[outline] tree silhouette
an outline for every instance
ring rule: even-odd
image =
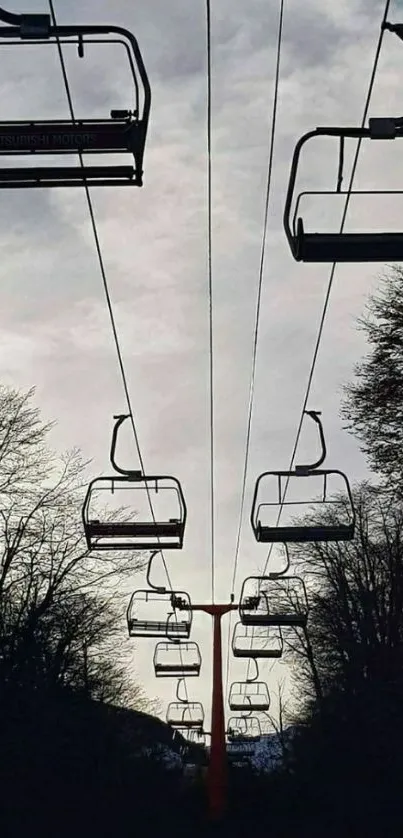
[[[299,731],[293,741],[293,764],[299,795],[305,796],[307,809],[314,813],[322,829],[330,813],[329,834],[361,828],[364,834],[375,834],[381,827],[387,835],[398,835],[402,827],[402,818],[396,814],[403,774],[400,744],[403,728],[401,709],[403,698],[403,511],[398,498],[365,482],[354,491],[357,520],[356,537],[350,542],[306,544],[293,550],[293,561],[306,576],[310,603],[308,633],[315,664],[316,677],[313,672],[304,642],[286,638],[289,654],[294,665],[302,700],[297,716]],[[326,513],[330,522],[337,522],[338,514],[336,506]],[[315,677],[320,681],[320,696],[316,688]]]
[[[88,692],[95,698],[120,703],[128,703],[128,680],[117,649],[124,649],[121,636],[117,638],[122,629],[122,604],[115,589],[130,575],[145,564],[141,554],[92,554],[88,551],[82,530],[81,507],[87,467],[76,449],[58,459],[49,449],[47,439],[51,426],[42,422],[38,411],[32,406],[33,390],[24,395],[0,386],[0,611],[0,677],[9,690],[21,685],[49,682]],[[144,700],[136,688],[134,697],[144,708]]]
[[[370,347],[370,352],[355,368],[355,379],[345,387],[345,397],[342,414],[350,431],[359,441],[373,471],[385,477],[397,492],[401,492],[403,469],[403,269],[395,266],[382,281],[378,292],[369,298],[366,316],[357,322],[364,331]]]

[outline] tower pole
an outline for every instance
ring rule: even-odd
[[[222,669],[222,617],[229,612],[237,609],[239,605],[232,603],[225,604],[196,604],[191,606],[192,611],[202,611],[213,617],[213,654],[212,697],[211,736],[210,757],[208,769],[207,782],[209,813],[210,820],[216,823],[221,821],[225,814],[227,807],[228,788],[227,761],[225,734],[225,720]]]

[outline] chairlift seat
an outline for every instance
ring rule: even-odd
[[[246,657],[256,659],[278,659],[282,657],[282,651],[279,647],[278,649],[263,649],[259,650],[257,649],[253,649],[247,653],[238,650],[234,651],[234,657],[244,658]]]
[[[259,522],[256,527],[255,536],[257,541],[265,543],[300,543],[330,541],[336,542],[340,541],[351,540],[354,535],[354,524],[327,525],[323,524],[319,526],[315,525],[291,526],[280,526],[272,527],[263,525]]]
[[[255,614],[250,614],[244,613],[242,617],[242,621],[244,625],[257,626],[262,626],[285,627],[289,626],[305,628],[307,624],[308,618],[306,614],[296,614],[295,612],[271,614],[269,613],[257,613]],[[277,655],[267,655],[267,657],[281,657],[281,654]],[[255,655],[248,655],[251,657],[260,657]]]
[[[170,636],[180,638],[187,638],[189,635],[189,623],[184,621],[173,621],[168,623],[167,621],[157,621],[137,620],[135,617],[128,620],[129,637],[141,636],[153,638],[165,637]]]
[[[194,675],[198,675],[200,671],[199,665],[195,663],[191,664],[185,664],[180,668],[173,664],[158,664],[158,662],[155,666],[155,673],[158,678],[158,675],[168,675],[176,677],[180,677],[180,675],[184,675],[189,676]]]
[[[230,709],[234,711],[244,711],[247,709],[251,711],[267,711],[270,706],[269,702],[263,699],[261,701],[255,700],[250,699],[250,700],[233,699],[230,703]]]
[[[252,649],[246,653],[246,652],[236,649],[233,653],[234,657],[241,658],[268,659],[278,659],[282,657],[282,651],[281,647],[276,649]],[[271,625],[266,623],[261,623],[261,625]],[[279,625],[278,623],[274,624],[275,626]],[[243,625],[247,625],[246,621]],[[256,623],[252,624],[256,626]]]
[[[145,522],[102,522],[95,520],[91,520],[88,524],[88,528],[92,537],[108,537],[112,538],[117,537],[175,537],[179,538],[182,531],[182,524],[178,521],[170,522],[153,522],[149,523]]]
[[[203,723],[199,720],[184,719],[178,724],[185,729],[200,729]],[[173,727],[177,727],[178,726],[176,722],[171,720],[167,720],[167,724]]]
[[[14,167],[0,168],[0,188],[22,188],[76,186],[108,186],[135,185],[135,169],[131,166],[87,166],[83,167],[77,166],[63,167],[57,166],[47,167]]]

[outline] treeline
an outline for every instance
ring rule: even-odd
[[[354,495],[357,517],[355,538],[353,542],[306,544],[292,551],[292,569],[306,578],[310,605],[308,631],[287,636],[287,654],[298,682],[299,708],[293,719],[297,727],[281,771],[263,779],[244,772],[242,783],[247,795],[249,817],[254,809],[262,834],[323,836],[402,836],[401,790],[403,782],[403,546],[403,271],[397,268],[382,283],[376,295],[369,302],[366,315],[359,323],[368,337],[370,352],[356,368],[354,381],[345,388],[342,412],[346,426],[359,442],[374,475],[372,480],[355,487]],[[241,800],[238,794],[237,821],[245,823]],[[327,518],[337,521],[340,508],[334,504]]]
[[[142,711],[155,709],[128,673],[134,650],[125,645],[122,618],[124,603],[117,592],[123,580],[143,565],[143,557],[88,554],[80,522],[86,466],[76,450],[59,459],[52,454],[48,444],[50,426],[43,423],[33,404],[33,392],[23,395],[2,386],[0,390],[0,819],[2,835],[19,836],[28,831],[32,834],[68,835],[111,834],[135,822],[162,828],[164,806],[173,807],[182,791],[178,767],[168,767],[163,755],[168,747],[180,751],[180,742],[173,743],[168,727]],[[153,789],[158,789],[159,807],[152,806]]]

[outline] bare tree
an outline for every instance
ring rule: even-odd
[[[365,317],[359,320],[359,325],[366,335],[371,351],[355,368],[355,379],[345,388],[346,396],[343,408],[343,415],[351,432],[359,441],[372,469],[394,483],[394,489],[398,494],[401,490],[403,471],[403,314],[403,269],[395,265],[383,279],[376,294],[369,298]]]
[[[116,657],[116,649],[122,649],[122,604],[118,588],[135,572],[144,566],[144,556],[140,554],[106,553],[97,554],[88,552],[81,523],[81,507],[89,469],[77,449],[57,458],[48,448],[48,435],[52,425],[41,422],[38,410],[33,407],[33,390],[24,395],[0,386],[0,577],[0,670],[6,683],[16,683],[18,678],[37,677],[45,672],[53,681],[84,689],[103,700],[128,701],[128,682],[124,665],[124,654]],[[137,698],[144,708],[145,700],[137,688]]]
[[[321,697],[325,697],[335,690],[352,696],[362,694],[375,684],[384,693],[389,688],[403,690],[402,663],[403,623],[403,510],[398,501],[388,493],[364,483],[354,493],[357,518],[356,537],[350,542],[308,544],[294,549],[294,560],[308,579],[310,606],[308,629],[309,649],[306,642],[289,646],[296,662],[299,655],[304,661],[299,675],[311,686],[318,697],[316,679],[319,683]],[[330,519],[336,520],[338,514],[334,510],[326,513]],[[310,649],[315,662],[315,674],[309,661]]]

